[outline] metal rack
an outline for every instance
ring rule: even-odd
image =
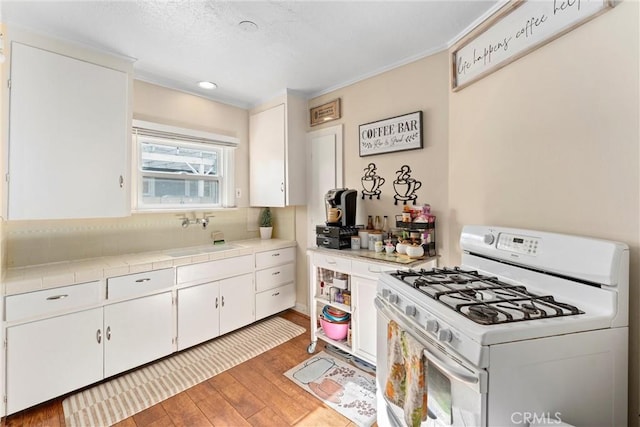
[[[424,246],[425,256],[430,257],[436,256],[436,216],[431,216],[429,222],[402,222],[402,215],[395,215],[395,222],[396,228],[405,229],[403,230],[418,232],[422,235],[427,232],[427,243],[422,246]]]

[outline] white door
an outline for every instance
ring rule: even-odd
[[[354,328],[353,334],[354,348],[354,354],[373,364],[376,364],[376,330],[374,326],[376,323],[376,311],[374,303],[376,293],[377,281],[356,276],[352,276],[353,319],[352,324]]]
[[[342,125],[339,125],[308,133],[307,169],[308,173],[307,220],[308,235],[307,247],[315,247],[315,227],[325,223],[326,215],[324,197],[328,190],[343,187],[342,148]]]
[[[178,290],[178,351],[217,337],[220,333],[219,315],[220,309],[219,282],[208,283]]]
[[[285,105],[281,104],[272,108],[250,116],[250,137],[250,206],[262,206],[281,207],[285,206],[285,144]]]
[[[110,305],[104,307],[104,336],[105,340],[104,353],[104,375],[108,377],[157,359],[173,352],[173,321],[172,298],[171,292],[164,293]]]
[[[6,388],[7,396],[7,413],[10,414],[103,379],[103,357],[102,308],[97,308],[7,328],[7,349],[6,353],[7,367]]]
[[[220,280],[220,287],[221,308],[220,313],[220,335],[225,334],[229,332],[251,323],[255,320],[255,299],[254,274],[246,274],[241,276]]]

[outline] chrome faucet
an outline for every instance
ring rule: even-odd
[[[202,218],[197,218],[195,213],[191,213],[191,218],[186,215],[188,214],[183,214],[178,217],[182,220],[180,225],[184,228],[186,228],[191,224],[196,224],[201,225],[203,229],[206,229],[212,217],[213,219],[215,215],[211,215],[210,216],[211,212],[204,212]]]

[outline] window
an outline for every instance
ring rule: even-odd
[[[237,142],[234,138],[202,132],[160,125],[147,122],[134,121],[134,138],[136,150],[136,172],[137,180],[135,205],[137,211],[154,210],[164,210],[207,209],[235,206],[235,201],[232,189],[233,185],[233,155]]]

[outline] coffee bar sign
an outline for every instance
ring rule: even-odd
[[[359,126],[359,154],[361,157],[391,152],[409,150],[422,148],[422,111],[417,111],[412,113],[365,124]]]
[[[535,49],[548,43],[611,8],[614,4],[613,0],[512,0],[457,43],[452,52],[452,89],[456,91],[524,56]]]

